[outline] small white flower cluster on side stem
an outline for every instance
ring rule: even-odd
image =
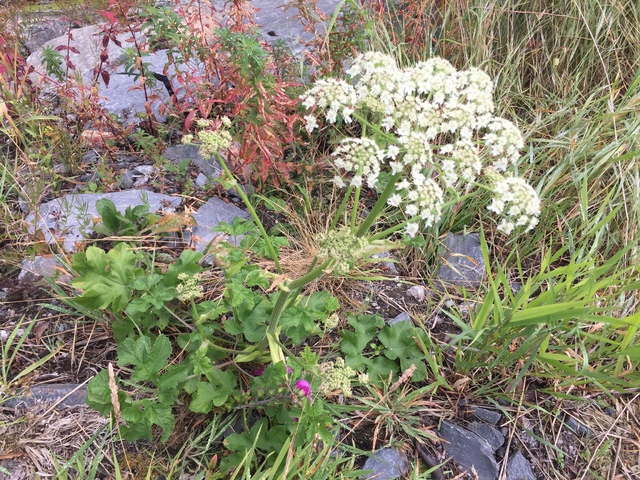
[[[377,52],[367,52],[357,57],[347,73],[352,81],[334,79],[320,80],[301,97],[303,105],[310,111],[306,118],[308,132],[327,124],[360,122],[362,138],[345,138],[333,152],[333,163],[337,173],[333,182],[339,187],[362,188],[364,180],[369,188],[379,188],[388,206],[402,209],[407,219],[400,227],[412,237],[422,228],[437,225],[446,206],[456,204],[464,196],[477,194],[479,187],[493,191],[494,197],[489,210],[503,216],[497,228],[508,235],[518,227],[530,230],[536,226],[540,212],[540,201],[535,191],[522,179],[506,175],[495,183],[496,172],[504,172],[518,161],[524,142],[520,130],[510,121],[494,115],[493,84],[488,75],[475,67],[460,72],[444,59],[432,58],[407,68],[400,68],[393,57]],[[382,177],[394,183],[393,189],[381,184]]]

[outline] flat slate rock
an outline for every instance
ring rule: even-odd
[[[22,261],[22,268],[18,276],[18,282],[31,283],[36,281],[43,277],[52,278],[56,278],[61,282],[67,283],[71,281],[72,277],[64,267],[60,258],[55,255],[44,255],[40,256],[35,256],[32,260],[26,259]]]
[[[495,425],[501,420],[502,414],[498,412],[490,410],[480,407],[472,407],[470,409],[474,416],[483,421],[490,424]]]
[[[437,273],[436,280],[446,286],[476,287],[480,285],[486,273],[486,269],[478,234],[473,233],[466,236],[448,233],[445,239],[445,244],[441,250],[442,265]]]
[[[521,452],[516,452],[516,454],[510,457],[507,463],[507,480],[537,480],[533,472],[529,461],[523,456]]]
[[[192,215],[198,225],[193,227],[190,237],[184,238],[199,252],[204,251],[208,244],[224,240],[233,245],[238,245],[242,238],[241,236],[224,238],[226,237],[220,232],[214,232],[211,230],[222,222],[231,224],[236,217],[250,219],[250,215],[243,210],[218,198],[211,198]]]
[[[443,421],[440,430],[441,437],[447,442],[444,446],[447,455],[453,457],[460,467],[470,472],[475,471],[479,480],[494,480],[498,478],[499,469],[493,453],[493,449],[486,441],[476,434],[464,428],[447,421]]]
[[[486,442],[490,444],[494,452],[498,450],[504,443],[505,438],[503,434],[495,427],[486,423],[482,422],[473,422],[468,425],[468,429],[483,438]]]
[[[408,466],[407,458],[403,454],[392,448],[386,448],[374,452],[372,456],[367,459],[362,469],[373,471],[362,478],[369,480],[390,480],[400,478],[407,472]]]
[[[92,232],[93,220],[99,218],[95,203],[101,199],[110,199],[121,213],[127,208],[148,203],[150,212],[157,212],[172,213],[181,203],[181,198],[142,190],[127,190],[117,192],[97,194],[69,194],[41,205],[36,212],[32,212],[26,219],[30,234],[40,232],[48,245],[60,244],[66,252],[75,252],[77,248],[77,243],[85,240]]]
[[[31,386],[18,393],[15,397],[9,398],[3,402],[4,406],[10,408],[27,408],[40,405],[46,405],[50,406],[55,404],[57,409],[79,406],[85,406],[86,390],[86,385],[78,384],[51,384],[47,385]]]

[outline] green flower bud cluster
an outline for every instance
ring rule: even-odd
[[[321,246],[318,252],[318,257],[335,260],[335,265],[332,269],[336,275],[342,275],[348,273],[359,259],[363,257],[364,249],[368,246],[368,242],[365,238],[358,237],[352,233],[349,227],[344,226],[338,229],[330,231],[325,234],[319,235],[318,240]]]
[[[208,130],[199,132],[198,136],[201,143],[200,152],[203,158],[208,158],[212,157],[222,149],[229,148],[232,142],[231,134],[225,130],[214,131]]]
[[[339,324],[340,318],[339,320],[339,316],[335,313],[332,313],[332,314],[328,316],[324,323],[327,330],[331,330],[336,328]]]
[[[203,290],[201,285],[198,284],[202,275],[198,273],[191,275],[184,273],[180,273],[177,278],[183,283],[176,285],[176,290],[178,294],[178,299],[182,302],[188,302],[192,300],[203,296]]]
[[[346,366],[343,358],[338,358],[333,362],[328,362],[320,365],[321,374],[323,378],[322,382],[319,388],[320,392],[325,395],[340,393],[346,396],[352,396],[351,379],[355,377],[357,373],[353,368]]]
[[[182,144],[189,144],[200,141],[200,153],[205,158],[211,158],[222,150],[231,146],[232,142],[232,138],[231,134],[227,129],[231,128],[231,122],[229,118],[225,116],[215,120],[201,119],[196,120],[195,123],[199,131],[197,135],[187,134],[182,137]]]

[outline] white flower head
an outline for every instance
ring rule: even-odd
[[[380,173],[383,159],[385,155],[385,151],[379,148],[375,141],[366,137],[364,138],[345,138],[336,149],[333,154],[335,158],[334,165],[339,169],[355,175],[350,184],[356,186],[360,186],[363,178],[367,178],[367,185],[371,187],[375,186]]]
[[[309,133],[311,133],[314,129],[318,127],[317,121],[315,116],[311,115],[306,115],[304,117],[306,124],[306,128]]]
[[[413,238],[416,234],[418,232],[419,226],[418,222],[410,222],[406,224],[405,231],[404,233],[410,237]]]
[[[504,217],[498,225],[498,230],[508,235],[517,227],[526,226],[525,232],[537,226],[539,216],[541,212],[540,205],[540,199],[535,191],[524,179],[516,177],[507,177],[495,184],[494,191],[495,195],[491,204],[488,209]]]

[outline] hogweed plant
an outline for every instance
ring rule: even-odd
[[[285,238],[268,234],[243,188],[237,183],[219,153],[231,145],[233,121],[223,118],[194,121],[200,130],[184,141],[200,143],[207,156],[217,154],[225,173],[222,183],[227,188],[234,187],[246,205],[253,222],[236,219],[232,224],[219,227],[232,237],[245,236],[238,247],[225,244],[211,250],[224,274],[224,293],[215,301],[204,299],[202,254],[187,250],[171,264],[156,266],[157,260],[122,243],[107,253],[93,246],[74,256],[72,267],[79,274],[72,284],[83,292],[74,301],[83,308],[109,309],[115,318],[113,330],[119,342],[117,364],[131,372],[130,380],[122,381],[105,371],[89,382],[88,403],[98,410],[115,415],[125,439],[151,438],[153,425],[162,426],[164,441],[175,426],[171,410],[184,392],[190,397],[189,410],[198,413],[261,410],[266,416],[245,433],[232,435],[224,444],[234,453],[225,458],[229,469],[255,447],[265,453],[278,450],[288,441],[297,446],[318,438],[330,443],[335,438],[326,397],[353,394],[352,385],[361,385],[410,370],[413,381],[425,381],[431,372],[436,378],[433,388],[446,383],[437,365],[423,354],[435,349],[428,336],[405,321],[389,327],[380,317],[350,314],[338,345],[343,357],[321,358],[307,347],[301,352],[293,347],[337,322],[338,300],[325,291],[307,292],[305,286],[325,275],[343,276],[376,253],[402,248],[411,238],[430,228],[437,228],[445,213],[467,198],[493,193],[493,201],[485,200],[488,210],[502,216],[496,227],[506,234],[535,228],[541,204],[534,190],[523,180],[507,172],[518,161],[524,138],[513,123],[493,115],[492,82],[481,70],[456,71],[448,62],[438,58],[400,69],[392,58],[372,51],[356,58],[348,72],[350,80],[320,79],[300,99],[308,111],[305,118],[308,131],[338,128],[360,135],[340,140],[332,155],[335,186],[345,192],[326,232],[317,237],[318,251],[305,274],[289,279],[279,261],[279,248],[287,243]],[[247,252],[274,260],[275,273],[249,262]],[[177,336],[175,349],[164,331],[170,324],[189,329]],[[374,205],[364,205],[365,189],[378,192]],[[363,353],[374,341],[378,347],[371,353]],[[125,385],[137,395],[126,393],[119,385]]]
[[[269,344],[277,345],[279,319],[288,303],[295,299],[304,286],[325,274],[345,275],[359,262],[379,252],[402,248],[401,234],[409,238],[438,224],[446,210],[473,196],[480,196],[487,192],[494,194],[488,209],[502,217],[496,228],[506,234],[534,229],[541,211],[537,193],[524,179],[514,176],[507,170],[517,164],[524,143],[522,134],[512,122],[494,115],[493,83],[485,73],[475,68],[459,71],[443,58],[433,58],[410,67],[400,68],[392,57],[378,52],[369,52],[357,57],[347,73],[351,81],[330,78],[318,80],[300,99],[309,112],[304,117],[308,131],[342,125],[360,132],[360,136],[343,138],[332,154],[336,188],[345,189],[343,200],[332,221],[330,230],[318,238],[319,247],[317,256],[306,275],[280,283],[281,292],[268,321],[265,339],[257,347],[256,354]],[[377,203],[363,216],[364,206],[360,200],[364,188],[378,190]],[[394,210],[400,210],[403,216],[383,230],[373,228],[383,219],[390,218]],[[353,201],[352,212],[346,212],[349,199]],[[273,360],[277,361],[282,356],[271,351]]]

